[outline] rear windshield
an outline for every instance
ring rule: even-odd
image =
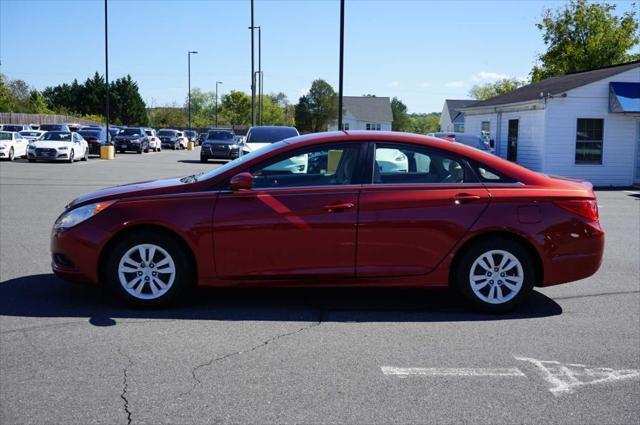
[[[160,130],[157,134],[160,136],[175,136],[177,132],[174,130]]]
[[[40,136],[38,135],[42,134],[37,131],[21,131],[20,134],[24,136]]]
[[[207,140],[232,140],[234,136],[232,132],[228,131],[210,131],[207,136]]]
[[[142,135],[140,129],[134,128],[125,128],[120,134],[127,136],[138,136]]]
[[[4,131],[18,132],[24,130],[23,126],[11,125],[4,125],[3,128]]]
[[[148,136],[152,136],[153,134],[151,130],[145,130],[145,132]]]
[[[40,126],[40,130],[53,131],[61,130],[63,128],[62,125],[56,124],[44,124]]]
[[[60,132],[50,131],[46,133],[45,133],[41,140],[60,141],[71,141],[72,139],[72,134],[69,132]]]
[[[247,143],[272,143],[276,142],[292,137],[298,136],[298,133],[296,129],[291,127],[283,127],[279,128],[255,128],[251,130],[247,138]]]
[[[100,132],[96,131],[79,131],[78,133],[84,137],[85,138],[90,137],[95,138],[99,138],[100,134]]]

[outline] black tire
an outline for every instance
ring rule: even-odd
[[[28,162],[33,163],[37,161],[34,159],[28,159]]]
[[[176,301],[185,291],[194,286],[194,278],[193,267],[183,244],[173,236],[162,233],[145,230],[133,232],[123,237],[111,248],[105,264],[105,281],[107,288],[130,305],[144,308],[166,306]],[[120,282],[118,270],[120,260],[130,249],[141,244],[153,244],[167,251],[174,262],[176,271],[173,283],[167,291],[156,299],[144,299],[138,298],[129,293]],[[149,285],[145,283],[145,289],[148,289]]]
[[[208,162],[208,158],[204,157],[200,157],[200,161],[204,163]]]
[[[146,145],[145,150],[144,148],[144,153],[149,153],[149,145]]]
[[[139,150],[138,148],[137,154],[142,154],[143,153],[143,149],[141,147]]]
[[[83,157],[82,156],[81,161],[87,161],[89,157],[89,154],[88,149],[85,149],[85,153]]]
[[[72,164],[73,163],[75,158],[75,154],[73,149],[72,148],[69,154],[69,157],[68,162]]]
[[[481,312],[495,314],[511,312],[532,292],[535,281],[535,273],[534,260],[529,252],[520,242],[507,238],[497,237],[490,239],[485,239],[477,242],[464,251],[461,256],[455,263],[455,269],[452,274],[453,281],[452,283],[457,292],[461,294],[467,303],[474,309]],[[520,288],[512,298],[502,303],[493,304],[482,299],[472,290],[470,274],[472,266],[476,260],[484,254],[495,250],[505,251],[515,257],[520,264],[524,276]],[[501,281],[488,279],[502,279],[495,268],[487,273],[496,272],[496,277],[487,278],[487,284],[482,291],[490,291],[491,286],[490,281],[495,286],[500,282],[500,293],[505,292],[508,297],[511,292],[506,293],[508,289]],[[500,254],[495,254],[494,258],[497,263],[501,259]],[[477,270],[483,271],[482,267]]]
[[[11,147],[8,155],[8,159],[9,161],[13,161],[15,158],[15,154],[14,149],[15,148]]]

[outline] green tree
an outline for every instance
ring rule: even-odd
[[[393,116],[392,131],[401,131],[406,132],[411,130],[411,120],[409,115],[407,112],[407,106],[400,100],[395,96],[391,101],[391,108]]]
[[[218,113],[219,117],[219,123],[223,123],[231,125],[250,125],[251,121],[251,97],[244,92],[231,90],[231,92],[223,96],[219,105],[219,109]]]
[[[53,112],[47,107],[46,101],[44,97],[40,92],[36,90],[32,90],[29,97],[29,101],[28,112],[38,114],[49,114]]]
[[[617,6],[607,3],[592,3],[586,0],[572,0],[570,3],[555,12],[547,8],[541,22],[536,25],[539,30],[543,31],[543,39],[548,51],[538,57],[541,63],[531,71],[532,82],[555,76],[622,63],[639,58],[639,54],[630,54],[631,50],[640,43],[636,10],[628,11],[619,17],[613,14]]]
[[[188,124],[187,114],[183,108],[176,106],[172,106],[170,107],[162,107],[154,108],[149,111],[149,117],[150,125],[154,127],[175,128],[186,127]]]
[[[110,91],[110,110],[113,109],[112,115],[114,123],[120,123],[128,125],[139,125],[144,126],[148,124],[148,117],[145,104],[139,92],[137,83],[133,81],[130,75],[120,78],[113,82]]]
[[[410,132],[420,134],[426,134],[435,132],[439,131],[439,125],[440,113],[434,112],[435,113],[423,114],[410,114]]]
[[[468,93],[470,97],[479,100],[485,100],[496,96],[502,94],[510,92],[524,85],[527,82],[511,78],[507,78],[491,83],[487,83],[483,85],[474,85]]]
[[[326,131],[329,125],[335,122],[337,118],[338,108],[338,97],[332,86],[322,79],[316,79],[312,84],[308,94],[301,97],[295,111],[295,116],[296,126],[300,131],[309,132],[317,132]]]
[[[8,80],[4,74],[0,74],[0,112],[10,112],[14,109],[15,101],[15,97],[10,89]]]

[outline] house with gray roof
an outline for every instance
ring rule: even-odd
[[[629,186],[640,181],[640,60],[628,63],[550,78],[462,108],[465,132],[479,135],[486,130],[495,144],[496,154],[533,170],[549,174],[586,179],[599,186]]]
[[[464,112],[460,111],[460,108],[471,106],[479,101],[476,100],[468,99],[446,99],[444,105],[440,118],[440,132],[464,132]]]
[[[391,131],[392,127],[393,117],[390,99],[389,97],[355,96],[343,96],[343,130],[366,130]],[[337,122],[329,126],[329,130],[337,130]]]

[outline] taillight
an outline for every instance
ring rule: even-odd
[[[585,200],[568,200],[554,201],[555,205],[566,210],[581,216],[594,221],[598,221],[599,217],[597,201],[593,200],[583,199]]]

